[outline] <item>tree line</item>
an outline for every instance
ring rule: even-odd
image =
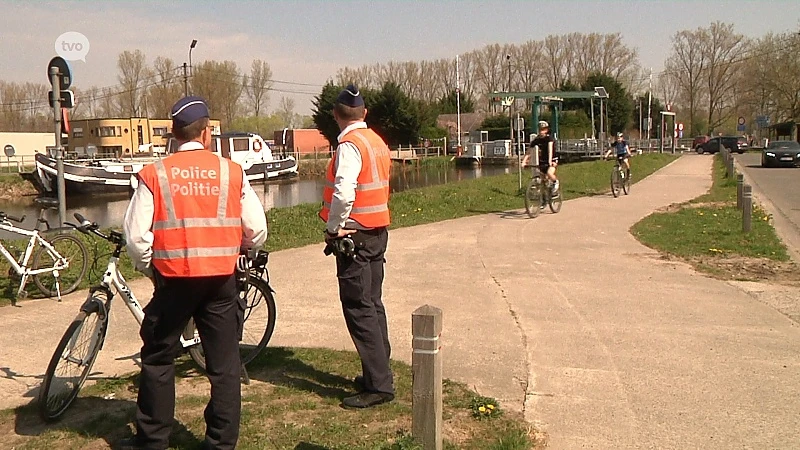
[[[75,93],[76,105],[70,112],[73,119],[100,117],[138,117],[167,118],[171,107],[186,92],[206,98],[213,116],[220,119],[224,130],[261,132],[267,137],[273,130],[288,127],[301,127],[310,123],[310,117],[295,113],[296,105],[292,98],[281,96],[274,108],[269,108],[272,93],[289,90],[276,88],[271,68],[265,60],[252,60],[249,72],[244,71],[233,61],[204,61],[186,69],[171,59],[159,56],[149,65],[144,53],[139,50],[125,51],[117,56],[117,86],[109,87],[69,88]],[[0,131],[50,131],[52,126],[52,110],[46,101],[50,85],[43,83],[13,83],[0,81]]]
[[[465,113],[473,109],[493,116],[507,112],[489,96],[494,91],[548,91],[586,89],[597,82],[609,89],[609,132],[638,129],[640,115],[645,118],[648,92],[652,93],[651,115],[655,121],[651,135],[655,138],[661,105],[669,105],[685,125],[689,135],[721,132],[734,133],[738,116],[745,117],[751,131],[755,116],[768,115],[772,123],[798,118],[800,106],[800,63],[795,56],[800,44],[800,37],[796,32],[772,33],[753,39],[745,37],[730,24],[715,21],[707,26],[675,32],[662,72],[652,74],[640,64],[638,52],[623,41],[622,33],[570,33],[517,44],[492,44],[459,56],[459,85]],[[188,77],[189,92],[207,97],[215,117],[221,118],[224,128],[255,131],[268,135],[272,129],[310,125],[312,119],[295,114],[295,102],[284,96],[268,114],[271,97],[278,91],[316,94],[315,104],[324,99],[328,86],[344,86],[352,81],[366,91],[399,90],[409,101],[409,109],[419,116],[411,123],[420,125],[405,137],[435,137],[443,132],[435,127],[435,113],[455,112],[456,57],[433,60],[377,63],[358,67],[342,67],[319,92],[317,86],[274,80],[268,62],[255,59],[247,71],[231,61],[204,61],[191,68]],[[165,118],[174,99],[183,95],[183,66],[168,58],[158,57],[150,65],[140,50],[122,52],[118,59],[117,87],[74,89],[77,103],[72,117],[104,117],[146,115]],[[50,112],[45,100],[49,85],[33,83],[0,83],[0,130],[50,131]],[[574,113],[565,114],[565,131],[585,129],[587,105],[571,103]]]

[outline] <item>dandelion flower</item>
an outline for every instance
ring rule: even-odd
[[[486,410],[487,409],[483,406],[481,406],[477,409],[481,412],[485,412]]]

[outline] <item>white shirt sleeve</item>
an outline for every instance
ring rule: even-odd
[[[264,208],[245,176],[243,182],[241,203],[242,211],[242,247],[247,249],[254,248],[260,248],[266,242],[268,230]]]
[[[151,273],[150,264],[152,256],[152,248],[154,239],[152,231],[154,208],[154,201],[153,194],[145,184],[140,182],[129,204],[124,217],[123,229],[126,240],[126,248],[129,256],[133,262],[136,269],[148,275]]]
[[[356,190],[358,177],[361,170],[362,162],[361,155],[357,147],[353,143],[345,142],[338,146],[336,153],[334,190],[330,208],[329,216],[326,227],[329,232],[334,233],[344,226],[351,212],[356,196]]]

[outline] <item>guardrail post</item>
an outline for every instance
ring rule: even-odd
[[[747,233],[751,231],[752,211],[752,187],[748,184],[743,184],[742,211],[742,226],[743,232]]]
[[[737,209],[742,210],[743,205],[743,201],[742,199],[743,195],[744,175],[740,173],[736,173],[737,193]]]
[[[429,305],[420,306],[412,315],[412,435],[422,446],[424,450],[442,450],[442,366],[440,338],[442,329],[442,310]]]

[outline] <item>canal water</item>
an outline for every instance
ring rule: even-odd
[[[466,179],[505,174],[515,172],[516,167],[498,166],[470,167],[407,167],[400,170],[394,170],[390,184],[392,192],[399,192],[403,190],[448,183]],[[266,210],[278,207],[286,207],[300,204],[321,202],[324,179],[309,180],[291,179],[287,180],[252,184]],[[124,214],[129,202],[129,196],[123,192],[118,194],[73,196],[67,198],[67,216],[69,221],[74,222],[73,213],[78,211],[88,219],[96,222],[103,227],[121,227]],[[17,216],[27,215],[22,227],[33,228],[42,209],[31,198],[18,202],[0,202],[0,211]],[[57,210],[45,210],[45,217],[53,227],[58,221]],[[0,238],[5,239],[9,237],[6,232],[0,230]]]

